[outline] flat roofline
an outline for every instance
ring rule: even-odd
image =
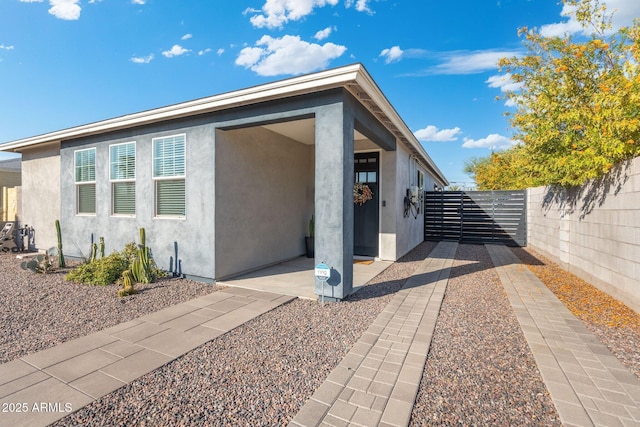
[[[109,132],[179,118],[202,114],[250,104],[316,92],[338,87],[343,87],[356,95],[360,101],[372,111],[379,118],[384,117],[383,125],[390,129],[394,135],[409,145],[413,152],[423,158],[443,185],[448,185],[447,180],[403,121],[361,63],[357,63],[341,67],[255,86],[243,89],[126,115],[9,142],[0,145],[0,151],[19,152],[28,147]]]

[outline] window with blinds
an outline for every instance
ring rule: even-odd
[[[90,149],[76,150],[74,153],[75,172],[76,194],[76,214],[96,214],[96,191],[95,170],[96,148],[88,148]]]
[[[112,215],[135,215],[135,189],[136,167],[136,147],[135,142],[128,142],[119,144],[110,145],[110,178],[112,190]]]
[[[153,176],[155,187],[155,216],[182,217],[186,216],[185,191],[185,135],[179,135],[153,139]]]

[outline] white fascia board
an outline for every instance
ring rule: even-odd
[[[349,66],[266,84],[222,94],[114,118],[10,142],[0,145],[0,151],[18,151],[29,146],[91,135],[178,118],[190,116],[263,101],[288,97],[334,87],[338,87],[354,81],[363,68],[359,63]]]
[[[358,78],[357,83],[364,89],[374,102],[390,120],[409,142],[433,171],[438,175],[437,178],[441,180],[444,187],[450,183],[430,157],[422,145],[408,127],[371,77],[364,71],[358,74]]]

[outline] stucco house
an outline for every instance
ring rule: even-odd
[[[356,64],[40,135],[3,144],[0,150],[22,153],[22,220],[35,228],[39,249],[56,245],[54,221],[60,219],[66,256],[79,256],[88,252],[91,237],[104,236],[108,252],[121,249],[126,243],[137,239],[139,226],[146,228],[147,242],[159,267],[177,269],[188,277],[203,280],[217,280],[304,255],[309,218],[315,217],[315,259],[332,267],[329,285],[334,299],[342,299],[352,291],[354,254],[394,261],[423,241],[423,220],[420,195],[409,206],[404,202],[408,192],[446,186],[448,182],[362,65]],[[354,204],[354,182],[367,184],[374,197],[362,205]],[[319,295],[326,292],[310,274],[309,283]]]

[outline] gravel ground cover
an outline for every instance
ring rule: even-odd
[[[159,426],[187,425],[200,426],[257,426],[286,425],[346,354],[429,252],[435,247],[435,243],[424,243],[373,279],[369,285],[340,303],[321,304],[315,301],[295,300],[253,320],[98,400],[54,424],[56,426],[109,426],[118,425]]]
[[[347,352],[435,244],[428,241],[374,279],[371,285],[342,303],[321,305],[316,302],[297,300],[262,316],[166,365],[57,422],[54,426],[171,425],[286,425]],[[460,245],[440,315],[410,425],[561,425],[484,246]],[[3,362],[118,323],[177,302],[215,291],[215,286],[176,279],[167,280],[124,302],[114,298],[116,287],[98,288],[65,283],[60,272],[45,277],[22,271],[13,256],[0,254],[0,267],[5,273],[5,280],[0,279],[0,318],[2,330],[0,353]],[[640,319],[636,313],[532,251],[516,249],[516,253],[561,300],[637,375],[639,370]],[[589,309],[580,311],[583,303],[591,304]],[[594,309],[601,315],[588,317]]]
[[[557,413],[540,375],[535,362],[488,254],[483,245],[459,245],[434,333],[430,351],[409,426],[445,425],[472,426],[548,426],[561,425]]]
[[[21,260],[16,258],[16,254],[0,253],[0,352],[0,363],[4,363],[12,360],[100,330],[193,298],[213,292],[218,288],[214,285],[182,279],[162,279],[155,283],[147,285],[136,285],[138,294],[121,299],[117,297],[117,285],[103,286],[80,285],[65,281],[64,276],[70,269],[58,269],[46,274],[37,274],[20,269]]]

